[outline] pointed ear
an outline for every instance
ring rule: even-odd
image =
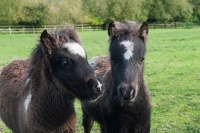
[[[51,55],[56,47],[56,39],[51,35],[46,31],[48,30],[44,30],[41,34],[40,39],[41,44],[43,45],[45,52],[47,52],[47,54]]]
[[[48,34],[47,30],[44,30],[41,34],[41,38],[40,36],[41,40],[43,38],[47,38],[49,34]]]
[[[108,26],[108,35],[109,37],[112,33],[112,28],[115,26],[114,21],[111,21]]]
[[[139,37],[143,39],[143,41],[145,41],[148,34],[148,23],[147,22],[143,22],[143,24],[141,26],[138,31],[139,33]]]

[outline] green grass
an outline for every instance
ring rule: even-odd
[[[189,132],[193,133],[200,132],[200,91],[199,87],[200,83],[200,72],[198,69],[200,65],[200,39],[198,35],[200,32],[200,30],[152,30],[152,34],[150,30],[149,43],[146,57],[145,77],[151,93],[152,99],[152,132],[159,132],[176,133],[183,132],[187,133]]]
[[[198,29],[157,29],[159,30],[150,29],[147,46],[147,50],[145,64],[145,79],[151,94],[152,109],[151,118],[151,133],[200,133],[200,69],[200,30]],[[26,58],[29,56],[30,52],[37,42],[39,35],[28,34],[30,35],[0,35],[0,66],[5,65],[14,59],[22,58]],[[87,51],[89,59],[95,56],[104,55],[108,55],[108,39],[106,31],[86,31],[84,32],[79,32],[83,42],[83,46]],[[83,129],[81,125],[81,108],[79,102],[76,102],[77,118],[77,133],[82,133]],[[6,128],[0,121],[0,132],[6,132]],[[99,132],[97,123],[93,128],[93,133]]]
[[[0,35],[0,66],[2,66],[8,64],[11,60],[18,59],[27,58],[30,54],[31,51],[38,41],[36,40],[39,40],[39,35],[28,34],[26,35],[21,34],[17,35]]]

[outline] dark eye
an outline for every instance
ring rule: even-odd
[[[62,60],[61,63],[62,67],[66,67],[65,68],[69,66],[69,62],[66,60]]]
[[[65,67],[69,66],[68,65],[68,64],[65,60],[63,63],[62,61],[62,66]]]

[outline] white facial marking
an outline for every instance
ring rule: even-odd
[[[98,85],[97,87],[101,89],[99,90],[102,90],[102,85],[97,79]]]
[[[25,113],[26,112],[27,112],[28,107],[31,100],[32,94],[31,96],[31,92],[29,92],[24,102]]]
[[[81,45],[75,42],[69,42],[71,43],[67,43],[63,44],[63,48],[67,48],[71,54],[78,55],[79,55],[84,58],[86,58],[86,54],[84,50]]]
[[[27,79],[25,83],[27,84],[30,80],[30,78],[27,78]]]
[[[134,47],[134,43],[128,40],[124,41],[123,40],[120,44],[124,46],[126,48],[126,52],[124,53],[124,57],[127,61],[128,60],[135,54],[133,53]]]

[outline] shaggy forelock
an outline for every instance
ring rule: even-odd
[[[81,44],[81,42],[80,38],[77,33],[75,29],[70,28],[68,29],[63,29],[55,32],[54,30],[54,33],[52,35],[58,40],[58,44],[62,45],[62,44],[73,41],[73,42],[77,42],[77,43]]]
[[[80,44],[81,44],[81,40],[74,27],[69,28],[69,27],[67,28],[59,27],[57,28],[51,32],[50,36],[51,36],[56,40],[56,44],[57,46],[55,47],[60,47],[64,44],[68,42],[76,42]],[[36,63],[37,65],[38,60],[42,60],[41,59],[44,55],[44,53],[42,51],[42,47],[41,43],[36,46],[36,47],[33,51],[31,55],[32,59],[31,65],[35,66]]]
[[[131,38],[131,39],[139,35],[138,31],[139,27],[139,24],[133,21],[124,21],[122,22],[114,22],[114,28],[113,26],[111,32],[112,30],[112,32],[110,36],[109,41],[111,42],[114,37],[118,38],[119,39],[124,39]]]

